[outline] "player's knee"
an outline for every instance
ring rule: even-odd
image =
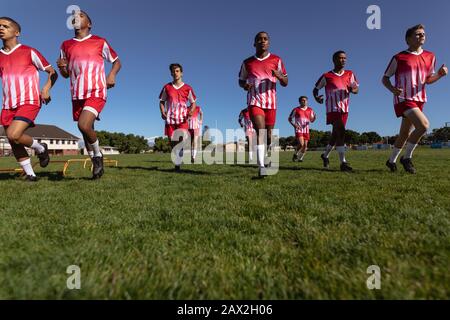
[[[83,133],[86,133],[90,131],[91,129],[91,128],[88,123],[82,122],[78,122],[78,126],[79,130]]]
[[[7,133],[7,137],[9,141],[10,142],[14,144],[19,144],[19,141],[22,134],[20,132],[16,131],[8,131]]]

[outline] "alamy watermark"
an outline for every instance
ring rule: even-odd
[[[366,25],[369,30],[380,30],[381,28],[381,8],[377,5],[371,5],[367,8],[366,13],[370,15],[366,21]]]
[[[77,290],[81,289],[81,270],[79,266],[75,265],[71,265],[67,267],[66,272],[66,273],[70,275],[67,279],[66,284],[67,288],[70,290]]]
[[[367,268],[367,274],[371,274],[371,276],[367,279],[366,284],[368,289],[371,290],[380,290],[381,288],[381,271],[379,266],[375,265],[372,265]]]

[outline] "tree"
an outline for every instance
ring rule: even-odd
[[[171,152],[172,149],[168,138],[166,137],[159,137],[155,139],[155,143],[153,149],[154,151],[158,152],[162,152],[166,153]]]
[[[345,134],[345,143],[352,145],[357,144],[359,143],[359,139],[360,135],[358,132],[352,130],[346,129]]]
[[[444,127],[437,129],[433,129],[432,133],[430,138],[434,141],[439,142],[445,141],[445,142],[449,140],[450,136],[450,128],[448,127]]]
[[[381,136],[376,132],[372,132],[374,131],[370,132],[363,132],[362,136],[363,135],[366,135],[368,138],[368,143],[374,143],[379,142],[383,140]]]
[[[97,134],[99,141],[100,146],[111,146],[116,148],[122,153],[138,153],[149,150],[148,141],[142,136],[136,136],[132,134],[125,135],[124,133],[113,133],[105,131],[98,131]]]

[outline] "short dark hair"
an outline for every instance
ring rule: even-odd
[[[182,68],[181,64],[177,63],[174,63],[170,64],[169,68],[172,73],[176,68],[180,68],[180,71],[183,72],[183,66]]]
[[[408,29],[405,34],[405,38],[406,42],[408,42],[408,38],[412,36],[415,32],[416,31],[420,29],[425,29],[425,26],[422,24],[418,24]]]
[[[6,20],[10,22],[12,24],[13,24],[16,29],[20,32],[21,32],[21,27],[19,23],[13,19],[9,17],[0,17],[0,20]]]
[[[336,51],[333,55],[333,61],[335,61],[337,59],[340,54],[346,54],[346,52],[342,50],[338,50],[340,51]]]
[[[304,99],[308,100],[308,97],[306,96],[301,96],[299,97],[299,101],[300,103],[301,99],[306,98]]]
[[[256,42],[259,35],[263,33],[267,34],[268,38],[270,38],[269,33],[265,31],[261,31],[257,33],[254,38],[254,42]]]

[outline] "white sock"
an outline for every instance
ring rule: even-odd
[[[338,150],[339,156],[341,163],[345,163],[346,162],[345,155],[345,146],[340,146],[336,147],[337,152]]]
[[[32,143],[31,148],[35,150],[37,154],[39,154],[45,151],[45,150],[44,146],[43,146],[35,140],[33,138],[33,142]]]
[[[21,162],[19,162],[19,163],[27,175],[35,176],[35,174],[33,168],[31,164],[31,160],[29,158]]]
[[[99,142],[98,140],[96,141],[92,144],[89,145],[91,146],[94,153],[94,156],[97,157],[101,157],[102,155],[101,150],[100,152]]]
[[[411,159],[414,151],[417,146],[417,144],[412,144],[414,143],[407,142],[405,151],[404,158],[409,159]]]
[[[331,153],[332,149],[333,151],[334,146],[328,145],[327,144],[325,152],[323,154],[325,158],[328,158],[330,153]]]
[[[303,160],[305,154],[300,152],[298,156],[299,158],[299,160]]]
[[[193,158],[195,159],[197,154],[197,149],[194,149],[192,153]]]
[[[259,167],[264,167],[264,162],[265,150],[265,146],[264,144],[262,145],[257,145],[257,159]]]
[[[249,156],[249,160],[253,160],[253,152],[251,151],[248,152]]]
[[[391,154],[389,161],[391,163],[396,163],[397,160],[399,155],[400,155],[402,148],[398,148],[394,146],[394,147]]]

